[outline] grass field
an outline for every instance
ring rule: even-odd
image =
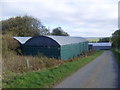
[[[54,68],[44,69],[38,72],[29,72],[22,75],[19,75],[15,77],[13,77],[3,81],[3,88],[46,88],[51,87],[55,84],[59,82],[64,79],[64,78],[68,76],[74,72],[75,72],[80,68],[87,64],[91,61],[93,60],[101,54],[102,54],[102,51],[99,51],[93,55],[85,57],[75,61],[65,63],[59,66]]]

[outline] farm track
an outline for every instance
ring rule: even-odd
[[[57,85],[52,88],[117,88],[118,86],[118,66],[115,59],[114,54],[110,51],[104,51],[104,53],[97,58],[96,59],[85,66],[72,75],[67,78]]]

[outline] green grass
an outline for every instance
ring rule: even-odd
[[[114,53],[118,63],[118,64],[120,68],[120,51],[117,50],[113,50]]]
[[[74,61],[65,63],[57,67],[53,68],[45,69],[38,72],[32,72],[26,73],[22,75],[19,75],[13,78],[13,77],[8,79],[4,81],[3,82],[3,88],[47,88],[51,87],[55,84],[59,82],[64,79],[64,78],[68,76],[74,72],[78,71],[77,70],[85,65],[96,58],[98,56],[103,53],[101,52],[103,51],[99,51],[93,55],[82,58],[79,60]]]

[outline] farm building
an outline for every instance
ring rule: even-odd
[[[101,42],[103,43],[99,42],[101,43],[88,43],[89,45],[89,51],[90,49],[97,50],[108,50],[112,48],[112,43]]]
[[[32,55],[34,56],[39,54],[40,53],[41,53],[46,56],[51,58],[55,58],[63,60],[71,59],[72,58],[78,56],[83,52],[87,51],[88,49],[88,44],[87,40],[81,37],[77,37],[61,36],[38,36],[34,37],[28,37],[30,38],[26,41],[24,43],[22,46],[22,51],[24,55]],[[19,40],[21,41],[20,38]]]

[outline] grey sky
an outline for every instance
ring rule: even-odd
[[[2,2],[2,19],[7,19],[14,16],[25,15],[30,15],[39,19],[40,19],[43,24],[51,29],[60,26],[67,32],[72,36],[101,36],[111,36],[111,34],[119,27],[117,26],[118,20],[118,1],[120,0],[33,0],[5,0],[3,1]]]

